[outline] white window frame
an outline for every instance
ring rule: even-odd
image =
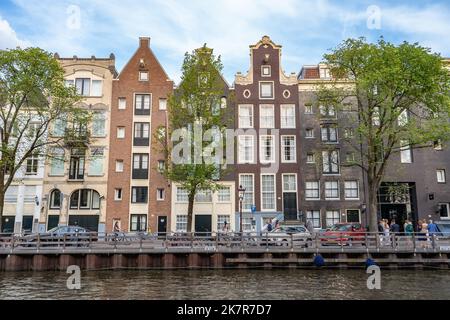
[[[440,216],[440,212],[439,215],[440,219],[445,220],[450,220],[450,203],[438,203],[439,208],[440,206],[444,206],[445,205],[447,209],[447,217],[444,217]]]
[[[325,181],[324,184],[324,192],[325,200],[340,200],[340,182],[335,180],[333,181]],[[337,193],[337,197],[327,197],[327,191],[334,190],[332,191],[336,190],[336,188],[327,188],[327,184],[328,186],[333,185],[337,185]]]
[[[251,135],[239,135],[238,138],[238,163],[241,164],[246,164],[248,163],[253,164],[255,161],[255,136]],[[245,158],[245,145],[243,144],[244,138],[245,137],[251,137],[252,145],[251,159],[250,160],[242,159],[242,154]],[[243,150],[240,148],[244,148]]]
[[[308,114],[309,115],[314,114],[313,109],[313,105],[311,104],[305,104],[304,107],[304,114]]]
[[[145,82],[149,81],[149,71],[139,71],[139,81]],[[146,77],[143,77],[143,75],[146,75]]]
[[[314,132],[314,128],[305,128],[305,139],[314,139],[315,135]],[[310,137],[309,135],[308,137],[307,132],[311,132],[312,134]]]
[[[275,150],[276,146],[275,135],[260,135],[259,138],[259,150],[260,162],[264,164],[269,163],[275,163]],[[268,141],[272,141],[272,143],[270,146],[271,154],[271,158],[268,160],[266,160],[265,155],[265,146],[266,146],[264,142],[266,138],[270,138]]]
[[[285,129],[295,129],[296,127],[296,111],[295,104],[284,104],[280,105],[280,128]],[[293,117],[284,117],[283,114],[283,109],[292,109],[293,111]],[[293,124],[288,124],[289,120],[287,119],[293,119]]]
[[[271,212],[277,210],[277,199],[276,194],[277,196],[276,187],[276,174],[261,174],[260,177],[260,205],[261,211]],[[263,204],[264,204],[263,199],[263,193],[264,195],[263,188],[263,176],[272,176],[273,178],[273,201],[274,207],[272,208],[265,208]]]
[[[282,135],[281,138],[281,149],[282,155],[281,160],[282,158],[282,163],[296,163],[297,161],[297,153],[296,136],[294,135]],[[285,150],[286,146],[285,143],[284,138],[295,138],[293,139],[294,143],[293,150],[292,155],[293,153],[293,159],[291,160],[286,160],[285,155]]]
[[[262,100],[274,100],[275,98],[275,86],[274,81],[259,81],[258,87],[259,89],[259,99]],[[272,87],[272,96],[270,97],[263,97],[262,94],[262,85],[267,84],[269,84],[270,83]]]
[[[133,115],[136,111],[136,110],[149,110],[151,115],[152,109],[153,93],[143,92],[135,92],[133,98]],[[137,109],[136,106],[136,101],[137,96],[149,96],[149,108],[147,109],[145,107],[145,102],[144,104],[144,108],[142,109],[141,108]],[[146,115],[142,115],[142,116],[144,116],[148,117]],[[136,116],[141,116],[141,115],[135,115]]]
[[[125,139],[126,129],[126,128],[122,126],[118,126],[117,128],[117,132],[116,135],[117,139]],[[122,133],[124,134],[121,134]]]
[[[156,193],[156,200],[159,201],[164,201],[165,199],[165,189],[163,188],[157,188],[156,191],[157,195]],[[160,197],[160,191],[162,191],[162,197]]]
[[[306,210],[306,219],[312,222],[314,228],[316,229],[320,229],[322,225],[322,221],[321,212],[320,210]],[[314,217],[315,215],[313,214],[318,214],[318,218]],[[318,221],[318,225],[315,224],[316,221]]]
[[[115,188],[114,191],[114,200],[117,201],[122,201],[123,197],[123,189],[121,188]],[[120,198],[119,195],[119,189],[120,191]]]
[[[176,232],[187,232],[187,223],[188,218],[187,215],[183,214],[179,215],[176,215],[175,224],[175,226]],[[178,225],[185,225],[186,227],[184,228],[178,228]],[[184,221],[181,221],[182,220]]]
[[[327,228],[332,226],[333,225],[337,223],[340,223],[342,219],[340,210],[327,209],[325,212],[325,220],[326,226]],[[329,218],[328,217],[328,213],[332,213],[330,212],[336,213],[337,211],[338,215],[338,220],[336,223],[335,217]],[[331,224],[328,223],[329,220],[333,220],[333,223]]]
[[[221,186],[218,188],[217,195],[217,201],[220,203],[227,203],[231,202],[231,186]],[[222,189],[223,190],[228,190],[225,195],[221,194]],[[228,198],[224,200],[223,197],[225,196]]]
[[[251,173],[242,173],[240,174],[239,175],[239,185],[242,185],[245,189],[245,187],[242,183],[242,176],[251,176],[252,178],[252,187],[253,191],[252,192],[251,205],[255,205],[255,174]],[[247,209],[245,207],[244,200],[243,202],[242,211],[245,212],[251,212],[251,208]],[[248,195],[248,190],[246,190],[244,198],[245,198],[246,195]]]
[[[314,164],[316,163],[315,154],[313,153],[307,153],[306,158],[306,163],[309,164]],[[311,155],[312,155],[312,161],[308,161],[308,156]]]
[[[359,200],[360,198],[359,181],[357,180],[345,180],[344,183],[344,199],[347,200]],[[352,182],[356,182],[356,187],[357,197],[348,197],[347,194],[347,190],[352,190],[354,189],[347,188],[347,183],[354,183]]]
[[[271,66],[269,65],[261,65],[261,77],[271,77]],[[264,74],[264,69],[268,69],[269,71],[269,73],[268,74]]]
[[[316,181],[305,181],[305,200],[308,201],[317,201],[321,200],[321,196],[320,181],[318,180],[314,180]],[[314,198],[312,197],[307,197],[307,195],[306,191],[309,190],[313,190],[313,189],[308,189],[307,186],[308,183],[315,183],[317,184],[318,196]]]
[[[119,98],[118,99],[118,110],[125,110],[127,107],[127,99],[125,97],[121,97]]]
[[[115,172],[121,173],[124,172],[124,161],[122,160],[115,160]],[[121,164],[121,167],[122,165],[121,169],[119,168]]]
[[[298,185],[297,174],[295,173],[286,173],[282,174],[282,192],[293,192],[297,193],[298,188],[297,183]],[[295,190],[286,190],[284,187],[285,184],[284,183],[285,176],[295,176]]]
[[[444,169],[436,169],[437,181],[439,183],[446,183],[446,170]]]
[[[409,141],[405,140],[401,140],[400,143],[400,159],[401,163],[405,164],[412,163],[413,161],[412,150],[410,146]]]
[[[268,129],[275,128],[275,116],[274,105],[272,104],[260,104],[259,107],[259,127],[261,128]],[[267,122],[264,120],[263,119],[263,109],[269,110],[270,108],[271,112],[271,123]],[[270,115],[266,117],[269,119],[270,119]]]
[[[176,202],[181,203],[187,203],[189,195],[186,189],[180,186],[176,186],[176,190],[175,197]],[[182,200],[178,200],[181,198],[182,196]],[[183,192],[180,191],[183,190]]]
[[[254,126],[254,106],[251,104],[241,104],[239,105],[238,106],[238,124],[239,128],[245,128],[243,129],[249,128],[253,128]],[[244,125],[244,124],[241,118],[241,110],[245,108],[249,108],[250,110],[249,121],[249,125]]]
[[[165,98],[159,98],[159,110],[163,110],[163,111],[167,110],[167,99]]]

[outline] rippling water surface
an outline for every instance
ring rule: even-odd
[[[382,270],[382,290],[368,290],[366,284],[368,275],[362,270],[218,270],[200,271],[178,270],[176,271],[108,271],[82,272],[81,282],[82,290],[69,290],[66,286],[66,281],[69,275],[63,272],[34,272],[0,273],[0,299],[450,299],[450,271],[434,271]]]

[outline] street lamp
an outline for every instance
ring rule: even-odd
[[[242,204],[243,202],[246,189],[241,186],[243,185],[240,185],[238,189],[239,199],[240,217],[240,233],[242,234],[243,230],[243,226],[242,209]]]

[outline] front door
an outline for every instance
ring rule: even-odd
[[[285,220],[297,220],[297,194],[292,192],[288,193],[286,192],[284,193],[283,194],[283,202],[284,214]]]
[[[158,235],[163,236],[165,236],[167,232],[167,216],[158,216]]]
[[[195,218],[195,231],[196,233],[200,233],[200,235],[206,235],[211,232],[212,228],[212,216],[210,215],[196,215]]]

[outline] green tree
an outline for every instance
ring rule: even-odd
[[[187,231],[192,232],[193,209],[196,194],[201,190],[217,190],[220,186],[219,180],[227,171],[221,164],[223,157],[223,133],[227,123],[224,119],[226,111],[221,106],[226,84],[221,76],[222,64],[220,58],[213,55],[213,50],[205,46],[190,53],[186,53],[182,67],[181,83],[174,93],[168,100],[168,108],[169,128],[168,137],[164,134],[163,129],[158,131],[158,138],[162,143],[169,163],[163,173],[168,179],[179,184],[188,193]],[[184,149],[179,147],[184,145]]]
[[[89,114],[84,110],[76,106],[79,101],[75,88],[66,88],[64,80],[64,72],[58,61],[49,53],[37,48],[22,49],[0,50],[0,130],[1,138],[0,173],[0,231],[4,206],[5,193],[13,181],[21,178],[20,170],[25,171],[24,165],[29,157],[34,156],[44,159],[50,156],[51,147],[64,145],[68,138],[72,140],[77,138],[71,134],[62,134],[60,138],[49,137],[48,133],[51,123],[58,119],[64,119],[66,128],[73,128],[75,123],[82,128],[89,119]]]
[[[377,231],[377,192],[383,180],[387,166],[392,165],[391,156],[405,149],[430,148],[436,143],[448,140],[450,136],[450,77],[441,57],[416,43],[412,44],[405,42],[397,46],[381,39],[376,43],[367,43],[364,38],[346,40],[324,57],[324,63],[329,66],[333,79],[328,85],[321,85],[318,89],[318,102],[323,106],[334,106],[337,110],[354,107],[355,112],[345,113],[349,121],[355,125],[355,139],[344,140],[362,158],[346,164],[352,166],[360,166],[367,176],[369,227],[371,231]]]

